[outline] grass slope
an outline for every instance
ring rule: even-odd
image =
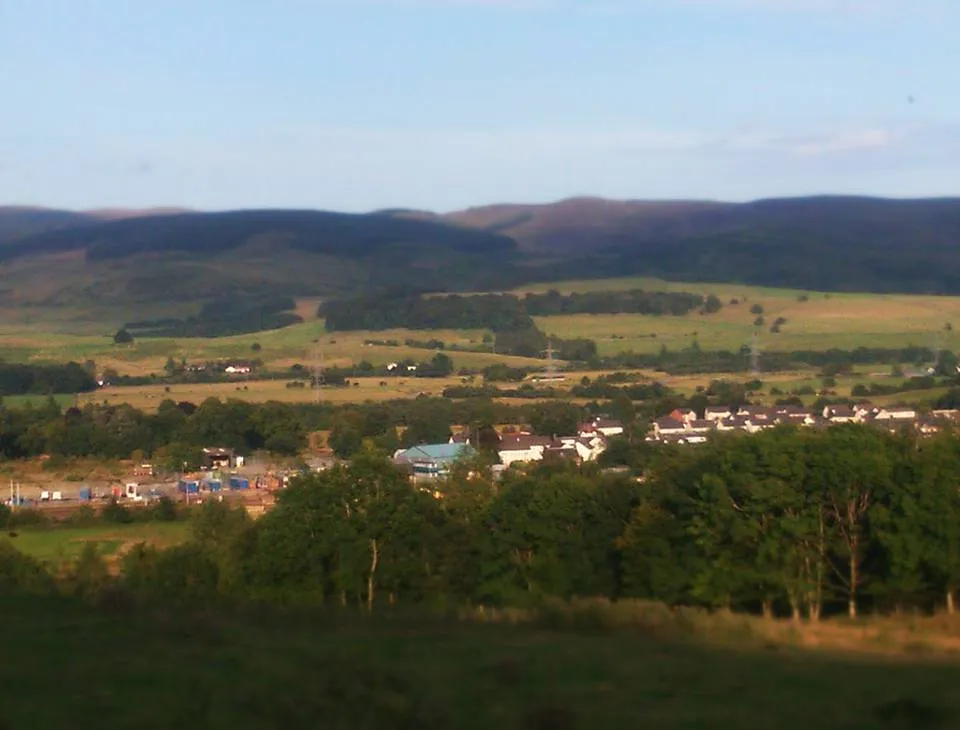
[[[954,663],[803,652],[779,646],[722,648],[631,632],[582,634],[513,627],[471,625],[431,619],[308,617],[267,613],[244,618],[230,611],[94,610],[59,600],[22,600],[0,597],[0,643],[5,648],[0,670],[0,721],[10,730],[75,727],[164,729],[182,726],[234,730],[249,728],[369,728],[566,730],[576,728],[654,727],[664,730],[710,730],[952,728],[960,718],[960,668]]]

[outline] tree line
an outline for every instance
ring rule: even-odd
[[[760,370],[767,372],[779,372],[814,367],[822,369],[825,375],[836,375],[849,370],[856,365],[874,365],[931,367],[937,375],[956,376],[958,360],[954,353],[946,350],[935,353],[931,348],[909,346],[902,348],[873,348],[861,347],[850,350],[834,348],[827,350],[763,351],[758,360]],[[703,350],[695,339],[690,346],[680,349],[671,349],[664,344],[657,352],[624,352],[616,355],[599,358],[592,364],[599,368],[615,369],[620,368],[654,369],[671,374],[738,373],[749,371],[752,367],[750,346],[746,343],[736,350]]]
[[[143,320],[126,323],[121,330],[127,332],[132,338],[183,337],[223,337],[282,328],[303,321],[301,317],[293,312],[296,306],[294,298],[284,295],[272,295],[254,296],[240,294],[221,296],[205,303],[197,315],[181,319],[171,318],[152,320]]]
[[[422,296],[418,294],[397,296],[389,295],[327,301],[320,305],[318,315],[325,318],[328,331],[356,330],[415,329],[487,329],[497,332],[524,330],[533,326],[532,317],[566,314],[604,314],[627,313],[654,315],[683,315],[698,309],[710,313],[718,311],[722,305],[717,297],[680,292],[655,292],[640,290],[562,294],[554,290],[543,294],[528,294],[523,297],[507,294]]]
[[[125,404],[113,405],[93,403],[64,409],[52,399],[38,407],[7,408],[0,403],[0,459],[18,459],[46,455],[54,459],[83,457],[126,459],[137,453],[163,467],[179,469],[185,461],[192,468],[202,463],[201,452],[204,447],[230,448],[245,456],[260,450],[293,457],[305,449],[310,432],[330,431],[330,444],[340,456],[349,457],[360,451],[365,440],[374,442],[387,454],[401,446],[448,441],[454,424],[477,428],[499,424],[528,424],[543,434],[572,433],[585,415],[606,410],[602,404],[582,407],[560,401],[512,406],[483,397],[460,400],[424,397],[367,404],[260,403],[210,398],[199,404],[164,400],[152,414]]]
[[[7,363],[0,361],[0,397],[10,395],[68,393],[88,392],[96,389],[97,385],[93,372],[74,362],[63,364],[48,365]]]
[[[371,606],[393,602],[520,605],[546,597],[603,596],[648,598],[668,603],[720,607],[817,620],[826,613],[954,607],[960,579],[960,442],[952,433],[923,442],[851,425],[818,432],[785,428],[751,437],[729,437],[697,449],[650,452],[643,455],[643,481],[550,463],[528,473],[516,472],[497,483],[475,465],[464,465],[448,480],[419,489],[374,453],[362,452],[350,466],[298,480],[259,524],[245,526],[239,539],[209,542],[212,555],[228,553],[230,559],[209,571],[239,595],[259,595],[281,600]]]
[[[397,604],[523,606],[551,597],[643,598],[676,605],[723,608],[816,621],[829,614],[955,608],[960,574],[960,439],[950,433],[926,440],[849,425],[818,431],[782,428],[752,436],[727,436],[695,449],[615,449],[637,462],[643,480],[589,466],[545,463],[527,471],[510,469],[497,481],[479,463],[459,464],[448,479],[417,486],[375,451],[363,449],[350,465],[295,479],[268,514],[256,521],[217,502],[205,505],[197,516],[192,542],[167,550],[140,547],[124,556],[122,584],[142,598],[204,600],[219,598],[372,608]]]

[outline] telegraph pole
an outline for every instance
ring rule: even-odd
[[[759,375],[759,335],[755,332],[751,339],[750,354],[750,366],[751,374],[755,376]]]

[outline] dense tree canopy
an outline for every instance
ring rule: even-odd
[[[507,473],[496,481],[480,463],[457,465],[450,478],[419,487],[372,450],[362,448],[350,465],[296,480],[280,497],[276,508],[255,524],[214,504],[199,519],[194,545],[178,549],[179,568],[163,555],[138,556],[128,579],[139,585],[154,579],[173,593],[206,590],[239,597],[261,596],[284,601],[372,606],[397,603],[525,605],[547,596],[637,597],[678,604],[728,608],[818,620],[823,614],[943,606],[953,611],[960,575],[960,440],[951,433],[920,442],[911,436],[893,436],[857,426],[843,426],[821,431],[782,428],[752,436],[731,436],[697,448],[634,451],[645,479],[558,464]],[[186,555],[204,556],[195,564],[182,562]]]

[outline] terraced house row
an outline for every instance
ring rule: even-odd
[[[936,410],[923,414],[913,407],[875,406],[865,401],[854,405],[829,405],[818,411],[798,406],[743,406],[734,409],[726,407],[707,407],[701,417],[695,410],[678,409],[653,423],[646,439],[650,443],[696,444],[705,442],[711,435],[726,432],[740,432],[753,433],[783,425],[818,428],[851,423],[876,426],[895,432],[911,428],[924,435],[931,435],[947,427],[960,423],[960,410]]]

